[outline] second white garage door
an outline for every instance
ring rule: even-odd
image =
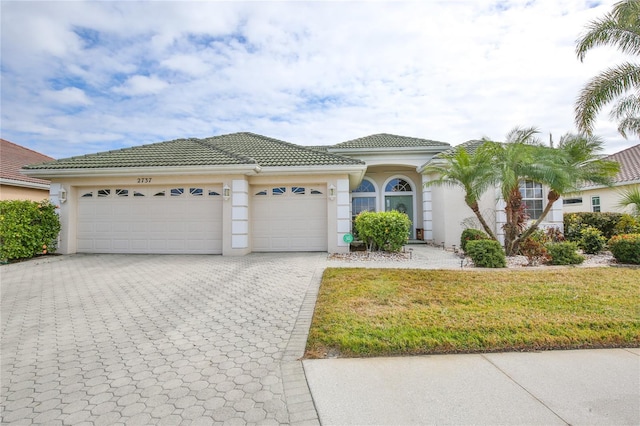
[[[327,251],[327,207],[326,186],[318,185],[273,185],[262,187],[252,187],[251,213],[252,223],[252,243],[254,252],[295,251]]]
[[[88,253],[222,254],[222,203],[221,188],[195,185],[168,187],[111,187],[80,189],[78,203],[77,238],[77,251]]]

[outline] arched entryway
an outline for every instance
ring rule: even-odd
[[[410,235],[413,237],[414,221],[415,217],[414,213],[415,209],[414,200],[414,187],[410,179],[403,176],[394,176],[386,181],[384,187],[384,211],[390,211],[395,210],[407,214],[412,223]]]

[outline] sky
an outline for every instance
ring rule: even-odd
[[[515,126],[537,127],[544,142],[574,131],[574,102],[585,82],[608,67],[628,59],[611,47],[592,49],[581,63],[575,55],[575,42],[589,22],[607,14],[616,0],[498,0],[313,2],[117,1],[1,1],[1,137],[57,159],[180,138],[198,138],[248,131],[302,145],[329,145],[382,132],[458,144],[483,137],[501,141]],[[639,139],[620,136],[606,106],[596,122],[595,134],[603,138],[607,155],[637,144]]]

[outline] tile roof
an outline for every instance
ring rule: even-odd
[[[636,145],[606,157],[607,160],[617,161],[620,165],[620,171],[614,179],[614,183],[622,183],[627,182],[640,181],[640,144]]]
[[[51,183],[47,180],[29,177],[19,172],[23,166],[30,164],[47,162],[53,160],[53,158],[29,149],[6,140],[0,138],[0,178],[5,179],[24,182],[49,185],[47,184]]]
[[[437,154],[431,160],[436,160],[441,158],[446,155],[452,154],[456,150],[459,148],[464,148],[469,154],[473,154],[480,146],[486,142],[486,140],[469,140],[458,145],[454,146],[447,150]]]
[[[401,136],[384,133],[380,133],[339,143],[328,148],[331,149],[356,149],[395,148],[430,147],[447,148],[451,145],[449,143],[411,137]]]
[[[363,162],[332,154],[324,153],[275,139],[247,132],[241,132],[201,139],[181,139],[68,158],[37,165],[29,165],[24,169],[82,169],[136,167],[199,166],[212,166],[256,164],[262,167],[269,166],[299,166],[357,164],[364,164]]]

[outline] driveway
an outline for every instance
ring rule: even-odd
[[[326,254],[253,254],[245,257],[118,255],[77,255],[44,258],[1,267],[2,389],[0,400],[3,424],[185,424],[317,424],[317,417],[300,362],[295,361],[302,355],[321,271],[325,265]]]

